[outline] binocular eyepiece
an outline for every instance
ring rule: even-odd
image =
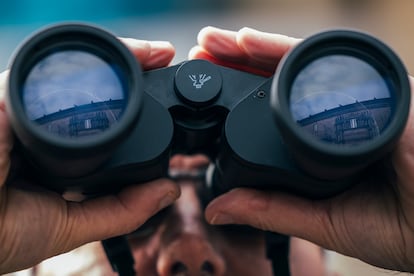
[[[273,77],[267,78],[216,65],[204,60],[187,61],[165,68],[143,72],[139,63],[127,48],[113,35],[97,27],[81,24],[60,24],[40,31],[27,40],[17,52],[11,64],[6,102],[11,124],[20,144],[19,153],[26,156],[32,172],[48,187],[58,191],[78,191],[88,195],[104,194],[115,191],[128,184],[142,182],[168,175],[168,158],[175,153],[191,154],[199,152],[207,154],[215,165],[211,173],[212,184],[218,192],[241,186],[283,190],[310,197],[326,197],[345,190],[360,172],[389,153],[404,129],[408,116],[410,101],[410,88],[407,73],[402,63],[392,50],[379,40],[359,32],[342,30],[323,32],[304,40],[285,55]]]

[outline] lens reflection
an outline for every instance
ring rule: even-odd
[[[308,132],[325,142],[335,144],[357,145],[371,141],[385,130],[390,120],[392,113],[393,99],[386,80],[370,65],[366,62],[353,56],[339,55],[330,55],[318,59],[312,62],[299,72],[292,85],[290,99],[290,106],[293,118]]]
[[[96,135],[116,124],[122,115],[125,105],[125,93],[122,79],[116,64],[109,64],[97,56],[85,51],[69,50],[51,54],[42,59],[32,68],[25,81],[23,88],[23,100],[27,117],[40,125],[44,130],[62,137],[74,138]]]

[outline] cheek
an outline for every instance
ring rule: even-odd
[[[134,248],[133,250],[132,248],[133,257],[135,261],[134,268],[137,276],[138,275],[156,275],[156,256],[150,255],[148,253],[145,249],[140,249]]]
[[[227,271],[228,275],[237,275],[254,276],[258,275],[265,276],[273,276],[271,264],[263,254],[258,254],[242,252],[234,250],[232,253],[226,254],[225,258]]]
[[[235,238],[223,237],[220,243],[221,251],[226,263],[226,275],[234,275],[255,276],[259,275],[264,276],[273,276],[273,273],[270,261],[266,258],[265,244],[263,238],[253,238],[255,239],[247,238]]]
[[[135,263],[134,267],[137,275],[156,275],[156,262],[155,257],[149,256],[145,254],[144,250],[140,250],[138,251],[133,253]]]
[[[134,267],[137,275],[156,275],[156,267],[157,259],[159,254],[160,246],[160,236],[158,230],[154,235],[144,242],[137,242],[133,240],[129,240],[131,247],[132,252],[135,262]]]

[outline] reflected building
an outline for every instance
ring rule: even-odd
[[[310,133],[317,137],[321,140],[329,143],[338,144],[357,144],[371,140],[380,135],[387,126],[391,118],[393,102],[392,98],[382,98],[353,103],[346,105],[341,105],[335,108],[318,113],[297,121],[297,123]]]
[[[86,136],[91,136],[102,132],[109,128],[119,120],[125,107],[125,100],[107,100],[109,101],[86,104],[77,106],[42,116],[34,121],[47,131],[58,135],[59,136],[72,138]]]

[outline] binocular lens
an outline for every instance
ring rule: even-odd
[[[32,67],[22,86],[22,96],[23,104],[27,117],[38,124],[43,130],[63,138],[77,139],[81,137],[98,135],[118,122],[125,108],[127,95],[124,80],[117,64],[107,62],[98,56],[87,51],[75,50],[66,50],[53,53],[42,58]]]
[[[8,90],[6,99],[7,109],[14,130],[31,162],[43,169],[47,168],[53,174],[71,178],[85,175],[93,171],[108,159],[118,145],[127,138],[133,129],[140,115],[142,99],[142,73],[139,63],[125,45],[109,32],[93,26],[81,24],[61,24],[48,27],[36,33],[22,44],[12,61],[9,77]]]
[[[279,64],[272,86],[271,101],[275,117],[287,146],[294,157],[303,169],[312,175],[323,179],[334,180],[354,175],[365,167],[377,161],[390,151],[401,135],[407,121],[410,102],[410,86],[405,68],[398,56],[386,45],[377,39],[366,34],[353,31],[339,30],[320,33],[306,39],[292,49]]]
[[[315,136],[319,140],[332,144],[345,145],[359,145],[371,141],[380,135],[386,129],[392,115],[393,103],[393,91],[389,88],[386,78],[367,62],[354,56],[342,55],[326,55],[311,62],[298,73],[292,84],[290,98],[290,108],[294,121],[307,132]]]

